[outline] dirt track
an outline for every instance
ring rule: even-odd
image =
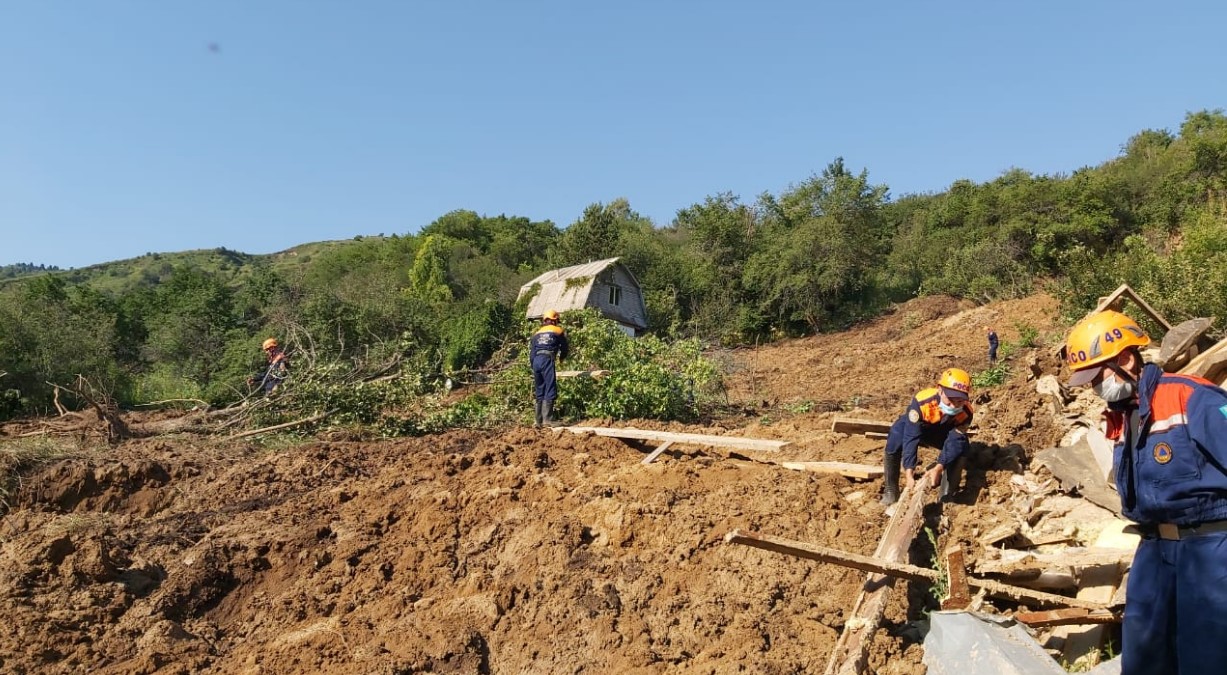
[[[1056,302],[1039,297],[977,308],[938,298],[921,299],[854,331],[728,353],[730,400],[747,413],[703,427],[668,426],[669,430],[792,440],[782,455],[679,447],[646,468],[638,463],[650,447],[550,430],[458,431],[431,438],[369,442],[322,441],[291,447],[217,446],[187,435],[139,441],[49,466],[24,478],[0,527],[0,605],[12,629],[0,634],[0,671],[19,673],[597,673],[821,673],[860,588],[862,573],[723,543],[725,532],[740,527],[870,555],[884,525],[877,481],[864,483],[780,469],[771,459],[880,462],[881,443],[828,432],[834,412],[856,409],[866,417],[889,420],[944,367],[983,368],[984,324],[992,322],[1005,341],[1016,340],[1016,321],[1052,331]],[[1008,384],[973,396],[978,411],[968,486],[956,503],[930,507],[927,521],[949,539],[992,527],[1010,475],[1061,434],[1042,410],[1020,356]],[[894,593],[869,663],[875,673],[922,673],[919,621],[936,603],[923,586],[909,584],[907,593]],[[928,543],[918,540],[911,562],[930,567]],[[667,428],[648,422],[627,422],[626,427]]]

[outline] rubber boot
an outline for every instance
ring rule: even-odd
[[[541,427],[543,422],[543,401],[539,399],[535,399],[534,403],[535,415],[535,420],[534,427]]]
[[[943,472],[941,482],[941,499],[948,501],[960,490],[965,459],[964,457],[960,457],[947,466]]]
[[[901,471],[901,462],[902,456],[900,452],[893,454],[885,454],[884,469],[884,474],[885,482],[881,499],[881,503],[886,506],[892,505],[898,500],[899,492],[899,482]]]
[[[558,421],[553,416],[553,412],[554,400],[544,400],[542,403],[542,422],[544,425],[553,427],[558,425]]]

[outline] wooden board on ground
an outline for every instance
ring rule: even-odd
[[[979,559],[973,568],[979,574],[1026,575],[1039,575],[1046,570],[1057,568],[1070,568],[1077,569],[1102,565],[1127,565],[1131,563],[1134,553],[1132,549],[1097,547],[1066,547],[1057,551],[1042,553],[1026,551],[1006,550],[996,553],[1002,557],[995,559]]]
[[[1094,611],[1078,608],[1065,608],[1052,610],[1020,612],[1014,614],[1013,618],[1034,628],[1060,626],[1075,624],[1089,624],[1118,623],[1122,620],[1120,614],[1109,611],[1098,610]]]
[[[870,465],[841,462],[795,461],[793,462],[781,462],[782,467],[793,470],[830,474],[838,474],[850,478],[867,479],[879,477],[885,473],[882,465]]]
[[[666,441],[656,448],[655,450],[642,460],[641,464],[646,465],[651,463],[673,444],[673,441]]]
[[[832,423],[831,431],[853,435],[862,435],[875,438],[886,438],[893,423],[844,417],[836,417]]]
[[[868,650],[873,634],[881,622],[892,585],[884,575],[883,570],[869,576],[855,603],[850,621],[846,624],[831,654],[825,671],[827,675],[849,675],[863,673],[868,657]],[[919,481],[910,489],[904,489],[887,525],[875,553],[876,560],[899,564],[905,561],[912,543],[916,537],[923,519],[923,508],[927,500],[925,481]],[[863,626],[858,630],[852,626]]]
[[[676,444],[687,444],[718,447],[726,447],[746,450],[777,451],[791,444],[787,441],[746,438],[741,437],[709,435],[643,430],[631,428],[572,426],[568,427],[553,427],[558,431],[566,430],[578,434],[590,433],[601,436],[640,440],[670,441]]]
[[[1099,650],[1106,636],[1105,629],[1102,622],[1087,621],[1061,626],[1054,631],[1054,637],[1064,638],[1063,655],[1066,662],[1072,663],[1088,654]],[[1080,578],[1080,587],[1077,598],[1097,602],[1111,603],[1117,597],[1116,592],[1122,580],[1122,565],[1118,563],[1090,567],[1084,570]],[[1102,548],[1117,546],[1122,553],[1132,554],[1136,547],[1136,539],[1121,533],[1127,523],[1118,520],[1115,526],[1106,527],[1095,540],[1095,547]]]

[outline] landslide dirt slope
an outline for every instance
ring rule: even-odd
[[[1052,331],[1056,302],[1042,296],[980,308],[937,297],[917,300],[857,330],[727,353],[730,402],[744,413],[699,427],[630,421],[627,426],[786,439],[794,444],[778,455],[677,446],[648,467],[639,463],[650,447],[550,430],[457,431],[434,437],[375,441],[316,441],[290,447],[222,444],[187,435],[138,440],[49,465],[23,477],[0,524],[0,606],[9,629],[0,632],[0,671],[15,673],[806,673],[821,672],[861,588],[862,573],[724,543],[721,536],[737,527],[872,555],[885,521],[876,499],[881,484],[783,470],[772,459],[880,462],[881,442],[830,433],[831,416],[840,411],[888,421],[944,367],[983,368],[984,323],[994,323],[1005,342],[1017,339],[1016,322]],[[1020,358],[1008,384],[975,395],[979,412],[968,488],[955,503],[931,507],[927,521],[957,539],[991,526],[1010,475],[1060,434],[1041,410]],[[874,642],[869,666],[877,673],[923,673],[917,621],[936,604],[924,587],[900,583]],[[913,563],[931,566],[922,540],[913,548]]]

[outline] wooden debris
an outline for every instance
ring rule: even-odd
[[[651,464],[656,459],[673,444],[673,441],[666,441],[660,445],[642,460],[641,464],[646,465]]]
[[[1227,370],[1227,340],[1223,340],[1208,349],[1194,358],[1186,365],[1178,373],[1202,377],[1217,382]]]
[[[935,570],[800,542],[735,529],[724,537],[727,542],[745,545],[827,563],[836,564],[881,575],[905,578],[910,580],[934,582],[940,579],[940,573]],[[1052,594],[1014,586],[993,580],[968,576],[967,581],[969,587],[983,589],[989,594],[1045,606],[1078,607],[1090,610],[1106,610],[1111,608],[1106,602],[1091,601]]]
[[[829,658],[826,670],[827,675],[843,675],[862,672],[866,665],[871,637],[880,624],[893,582],[887,577],[879,574],[869,576],[853,607],[851,616]],[[912,488],[905,488],[896,504],[875,552],[875,559],[899,564],[907,559],[908,551],[918,532],[923,518],[923,507],[927,500],[927,484],[923,481],[917,481]]]
[[[850,478],[867,479],[879,477],[885,473],[882,465],[870,465],[839,462],[794,461],[796,462],[781,462],[782,467],[793,470],[830,474],[838,474]]]
[[[1134,554],[1134,550],[1111,548],[1089,547],[1066,547],[1061,550],[1043,553],[1007,550],[995,553],[1000,558],[996,559],[981,558],[974,566],[976,572],[983,574],[1039,574],[1045,570],[1057,567],[1078,569],[1101,565],[1117,565],[1130,564]]]
[[[1117,623],[1121,621],[1121,614],[1105,610],[1090,610],[1079,608],[1066,608],[1053,610],[1020,612],[1014,614],[1013,618],[1018,621],[1034,628],[1060,626],[1075,624],[1096,624]]]
[[[853,435],[862,435],[873,438],[886,438],[893,423],[842,417],[836,417],[832,423],[831,431]]]
[[[1123,284],[1110,294],[1100,300],[1095,311],[1111,310],[1120,311],[1125,299],[1132,300],[1148,316],[1163,328],[1165,332],[1173,330],[1171,324],[1147,303],[1127,284]]]
[[[274,431],[284,430],[308,424],[319,421],[327,417],[335,411],[334,409],[311,417],[276,425],[234,434],[226,438],[233,440],[245,438]]]
[[[694,434],[644,430],[629,428],[572,426],[568,427],[553,427],[557,431],[565,430],[577,434],[590,433],[601,436],[641,440],[670,441],[676,444],[688,444],[718,447],[728,447],[746,450],[777,451],[791,444],[787,441],[783,441],[724,436]]]
[[[556,377],[561,378],[590,377],[599,379],[609,374],[612,371],[596,369],[598,370],[568,370],[556,372]]]
[[[971,601],[965,566],[964,554],[960,545],[955,544],[947,548],[945,555],[946,560],[947,582],[948,593],[946,598],[942,599],[940,607],[944,610],[965,610]]]

